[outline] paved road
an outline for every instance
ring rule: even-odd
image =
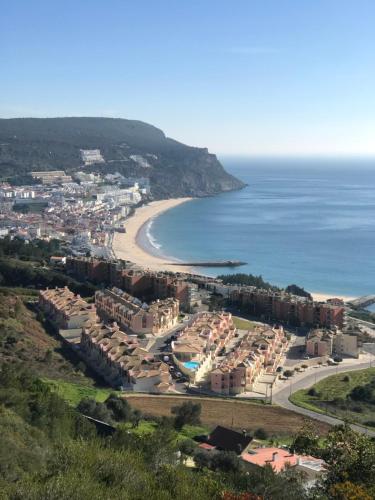
[[[351,365],[342,365],[309,369],[303,377],[294,379],[292,377],[289,382],[284,382],[284,386],[280,388],[276,388],[273,397],[273,402],[285,408],[307,416],[332,425],[342,424],[344,422],[337,418],[322,414],[294,405],[289,399],[290,395],[298,390],[310,387],[315,383],[329,376],[337,373],[364,369],[369,367],[369,361]],[[375,432],[354,424],[350,426],[355,430],[373,437],[375,437]]]

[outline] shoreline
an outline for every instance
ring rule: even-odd
[[[314,301],[320,302],[324,302],[328,300],[329,299],[337,298],[341,299],[345,302],[347,302],[353,300],[358,297],[344,295],[340,294],[326,294],[319,292],[310,292],[312,296]]]
[[[134,215],[125,221],[126,233],[115,233],[113,237],[112,249],[114,254],[117,259],[127,260],[146,269],[154,271],[164,271],[177,272],[187,274],[191,273],[205,275],[197,270],[193,271],[191,267],[178,265],[178,260],[174,257],[157,255],[152,249],[153,244],[147,233],[148,226],[152,220],[167,211],[182,204],[192,200],[194,198],[173,198],[173,199],[153,201],[136,209]],[[329,299],[336,298],[342,299],[345,303],[357,297],[340,294],[330,294],[319,292],[310,292],[316,302],[325,302]],[[171,265],[172,262],[176,262],[176,265]]]
[[[150,221],[165,212],[175,207],[192,200],[194,198],[176,198],[172,199],[154,201],[136,209],[134,215],[125,221],[126,233],[115,233],[114,235],[112,248],[116,258],[130,261],[142,267],[155,271],[168,271],[186,273],[191,271],[190,267],[167,264],[175,261],[177,265],[179,263],[175,258],[158,256],[152,253],[148,247],[147,236],[144,235],[145,230]]]

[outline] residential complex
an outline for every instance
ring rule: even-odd
[[[191,311],[196,307],[201,305],[201,298],[198,291],[198,285],[187,280],[187,275],[182,277],[169,273],[154,272],[140,269],[134,269],[130,263],[121,263],[114,261],[97,259],[90,257],[67,257],[66,268],[68,272],[82,279],[88,279],[96,283],[116,286],[133,296],[146,300],[173,298],[179,301],[181,309],[187,311]]]
[[[350,356],[358,358],[359,354],[358,338],[356,335],[352,335],[339,331],[323,329],[317,329],[310,331],[306,339],[306,353],[313,357],[324,357],[333,355],[342,356]]]
[[[128,294],[120,289],[115,288],[97,291],[95,295],[95,302],[97,310],[99,316],[116,322],[127,331],[137,334],[148,334],[159,335],[164,333],[174,327],[177,323],[179,312],[179,304],[178,300],[171,298],[155,301],[149,304],[143,303],[138,299]]]
[[[171,387],[171,379],[168,365],[155,359],[148,351],[141,347],[136,337],[128,335],[121,331],[117,324],[105,324],[97,319],[85,324],[82,330],[80,347],[86,362],[112,386],[132,391],[158,393],[168,391]]]
[[[41,290],[39,293],[39,307],[49,318],[59,330],[80,329],[87,320],[95,318],[96,314],[96,310],[94,304],[89,304],[78,295],[76,295],[66,287],[60,288]]]
[[[80,151],[82,159],[85,165],[86,166],[98,163],[104,163],[105,161],[100,151],[100,149],[94,149],[90,150],[82,149]]]
[[[288,324],[324,327],[330,328],[334,326],[343,327],[344,321],[344,306],[335,304],[315,302],[308,299],[283,292],[262,289],[258,289],[254,287],[234,287],[229,292],[229,299],[240,307],[244,308],[250,313],[256,316],[269,320],[281,321]]]
[[[32,177],[39,180],[44,184],[52,184],[70,182],[72,181],[72,177],[68,175],[66,175],[65,171],[33,171],[35,172],[31,172]]]
[[[236,328],[233,322],[231,314],[226,312],[216,313],[211,313],[210,312],[197,314],[181,333],[176,341],[172,342],[172,351],[174,359],[181,372],[188,376],[191,381],[197,382],[205,377],[206,374],[212,369],[214,361],[219,352],[223,349],[234,336],[236,332]]]
[[[43,290],[39,294],[39,307],[63,336],[65,340],[70,339],[63,331],[69,330],[77,334],[81,342],[75,345],[78,354],[82,356],[86,363],[106,380],[113,387],[142,392],[166,392],[172,388],[168,365],[157,359],[142,346],[137,336],[123,332],[117,324],[112,322],[102,322],[97,315],[97,310],[94,304],[89,304],[79,296],[74,294],[67,287]]]
[[[210,375],[211,389],[213,392],[225,395],[234,395],[253,390],[254,383],[257,381],[258,377],[264,373],[275,373],[288,344],[283,328],[280,326],[270,329],[257,327],[245,335],[216,366]]]

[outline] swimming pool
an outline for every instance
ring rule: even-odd
[[[192,371],[196,371],[198,368],[200,363],[192,361],[188,361],[183,363],[184,367]]]

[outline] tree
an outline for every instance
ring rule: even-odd
[[[373,486],[373,476],[375,468],[375,443],[367,436],[354,431],[346,422],[346,424],[335,427],[329,432],[322,451],[322,457],[328,465],[328,470],[325,483],[328,491],[334,485],[338,483],[344,483],[347,481],[367,487]]]
[[[200,469],[209,468],[211,464],[211,453],[205,450],[199,449],[194,453],[194,461],[198,469]]]
[[[48,364],[50,364],[52,361],[53,357],[53,353],[51,349],[48,349],[46,352],[44,357],[44,361]]]
[[[142,414],[140,410],[138,409],[133,409],[130,418],[130,422],[132,423],[132,427],[135,428],[137,428],[138,427],[142,417]]]
[[[346,482],[336,484],[331,487],[329,491],[330,498],[336,500],[372,500],[373,496],[366,492],[364,488],[349,481],[344,481]]]
[[[185,458],[193,455],[194,451],[195,451],[196,445],[194,441],[190,439],[186,439],[182,441],[181,441],[178,446],[179,450],[181,453],[183,458]]]
[[[239,458],[235,452],[220,451],[218,452],[212,452],[212,457],[210,462],[210,466],[213,470],[228,473],[232,473],[239,472],[241,468],[241,463]]]
[[[195,403],[191,401],[185,401],[182,405],[173,407],[171,411],[175,415],[174,424],[175,429],[179,430],[183,428],[184,425],[200,425],[201,403]]]
[[[120,421],[127,422],[131,420],[132,414],[132,409],[130,405],[126,399],[117,397],[115,394],[111,394],[105,402],[106,407],[112,412],[112,416],[115,421]]]
[[[305,289],[294,284],[291,284],[286,287],[285,291],[290,294],[308,298],[310,300],[312,300],[313,299],[310,293],[305,290]]]
[[[316,455],[319,447],[319,435],[317,430],[314,426],[311,421],[305,419],[303,425],[295,436],[292,443],[291,448],[294,453],[309,455]]]
[[[268,438],[268,434],[264,428],[257,428],[254,433],[254,437],[261,440],[265,440]]]
[[[77,410],[84,415],[89,416],[95,419],[108,423],[112,423],[112,414],[111,412],[104,403],[100,403],[90,398],[83,398],[77,406]]]
[[[16,319],[20,318],[23,312],[23,305],[21,300],[17,297],[16,302],[15,300],[14,311],[14,315]]]

